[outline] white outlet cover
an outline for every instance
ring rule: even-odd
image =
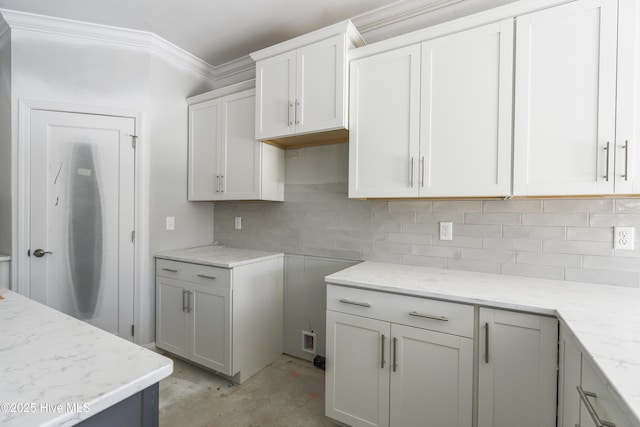
[[[169,216],[167,216],[166,219],[166,230],[171,231],[175,230],[175,217]]]
[[[242,227],[242,217],[235,217],[235,228],[236,230],[240,230]]]
[[[634,246],[635,238],[635,231],[634,227],[614,227],[614,249],[625,250],[633,250],[635,245]]]
[[[452,235],[453,223],[451,222],[440,222],[440,240],[452,240]]]

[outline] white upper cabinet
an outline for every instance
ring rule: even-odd
[[[430,40],[420,44],[393,50],[354,60],[351,64],[349,197],[361,198],[376,197],[503,196],[511,193],[511,130],[513,43],[513,19],[500,22]]]
[[[256,63],[256,86],[257,90],[255,138],[262,140],[328,131],[347,128],[347,50],[364,43],[351,22],[347,21],[251,54]]]
[[[575,2],[517,17],[515,76],[514,195],[571,195],[625,193],[638,192],[640,188],[637,170],[638,160],[634,144],[637,125],[634,111],[638,77],[636,71],[638,11],[634,0],[580,0]]]
[[[420,196],[498,196],[511,194],[511,149],[513,34],[513,19],[504,21],[425,42],[422,46],[422,61],[420,155],[420,176],[415,179],[420,182]]]
[[[255,110],[255,88],[233,91],[249,85],[244,83],[233,87],[225,88],[189,99],[189,161],[188,200],[195,201],[235,200],[283,200],[284,176],[284,157],[283,150],[257,141],[254,136]]]
[[[419,154],[420,61],[420,44],[356,60],[351,62],[350,103],[349,170],[349,197],[410,197],[418,195],[418,184],[413,173]]]

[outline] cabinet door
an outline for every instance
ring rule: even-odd
[[[260,140],[289,135],[295,132],[295,94],[296,52],[292,51],[260,61],[256,65],[256,120],[255,137]]]
[[[325,413],[329,417],[354,427],[365,426],[389,426],[389,349],[390,323],[331,311],[327,311],[326,404]]]
[[[511,193],[511,129],[513,57],[513,19],[469,30],[423,43],[422,48],[422,83],[420,147],[420,196],[486,196],[507,195]]]
[[[576,387],[581,384],[581,372],[582,366],[581,355],[581,351],[573,339],[565,328],[561,326],[559,340],[559,361],[558,390],[559,394],[558,405],[558,427],[574,427],[580,423],[580,398],[578,393]]]
[[[420,81],[420,44],[405,48],[394,50],[351,62],[350,91],[349,196],[350,197],[414,197],[418,195],[419,141]]]
[[[198,285],[193,285],[192,290],[189,296],[190,324],[190,333],[189,338],[192,348],[191,360],[227,375],[231,375],[231,311],[230,290]]]
[[[619,0],[618,29],[618,57],[616,131],[615,192],[621,194],[640,194],[640,150],[638,138],[640,134],[640,40],[640,6],[637,0]]]
[[[221,172],[222,180],[221,187],[225,199],[231,200],[256,199],[260,198],[260,185],[261,159],[260,142],[255,139],[255,90],[252,89],[224,97],[222,102],[224,130],[220,152],[222,165]]]
[[[596,372],[590,361],[583,355],[582,372],[582,389],[586,392],[594,393],[596,397],[592,396],[586,397],[601,421],[608,421],[615,424],[616,427],[632,427],[638,424],[631,422],[626,414],[619,405],[601,378]],[[586,405],[581,402],[580,417],[580,427],[598,427],[587,409]]]
[[[480,308],[480,325],[478,381],[478,427],[556,427],[557,353],[557,319],[549,317],[485,308]]]
[[[297,68],[296,101],[296,133],[306,133],[343,128],[347,126],[346,119],[346,66],[345,62],[346,54],[346,35],[339,35],[298,49],[296,62]]]
[[[189,151],[188,156],[189,160],[188,171],[188,200],[194,201],[203,200],[215,200],[221,198],[218,166],[219,156],[219,147],[222,136],[222,114],[221,99],[213,100],[189,106]]]
[[[188,295],[185,283],[172,279],[156,276],[156,343],[157,347],[164,349],[170,352],[183,357],[188,357],[189,353],[187,326],[187,299]]]
[[[473,352],[473,339],[435,332],[402,325],[392,324],[390,396],[390,426],[424,426],[427,419],[428,425],[458,427],[470,427],[472,422]]]
[[[612,193],[614,180],[616,91],[617,1],[582,0],[526,15],[517,18],[514,151],[514,195],[571,195]]]

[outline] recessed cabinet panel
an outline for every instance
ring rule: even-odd
[[[420,176],[416,178],[420,183],[420,193],[424,196],[452,196],[456,195],[479,196],[508,195],[511,191],[511,124],[513,48],[513,20],[482,27],[426,42],[422,46],[422,76]]]
[[[296,122],[296,133],[307,133],[346,127],[345,112],[346,100],[346,93],[345,36],[340,35],[299,49],[297,53],[297,74],[299,78],[297,87]]]
[[[235,374],[231,370],[231,318],[230,289],[216,289],[210,288],[195,289],[190,296],[193,316],[191,318],[191,341],[193,345],[191,359],[196,362],[227,375]]]
[[[419,184],[414,176],[419,166],[419,113],[420,91],[420,45],[415,45],[351,62],[350,103],[349,187],[349,197],[354,198],[377,197],[417,197]]]
[[[392,324],[390,393],[391,397],[390,410],[390,426],[424,426],[425,420],[429,420],[428,424],[436,426],[467,427],[472,426],[473,340],[466,338],[414,328],[402,325]]]
[[[557,318],[485,308],[480,308],[478,384],[478,427],[554,427],[556,423],[557,359]]]
[[[514,153],[514,193],[518,195],[597,194],[614,192],[614,181],[616,98],[617,1],[584,0],[517,17]]]
[[[221,161],[223,162],[224,178],[223,187],[225,198],[231,200],[260,199],[261,153],[261,143],[255,139],[254,130],[250,125],[255,119],[255,97],[253,91],[247,91],[242,93],[228,96],[224,98],[223,106],[224,136],[222,146]]]
[[[389,323],[367,318],[329,311],[327,311],[327,338],[326,415],[334,419],[355,427],[362,426],[378,426],[383,427],[389,425],[389,349],[390,327]]]
[[[256,118],[255,139],[261,139],[292,134],[295,130],[295,94],[296,52],[292,51],[259,62],[256,67],[257,92],[256,103]]]
[[[181,282],[175,280],[162,277],[157,277],[157,295],[156,295],[158,311],[164,315],[157,317],[156,339],[158,347],[161,347],[177,355],[184,357],[188,356],[189,349],[187,327],[187,304],[186,300],[187,294]]]
[[[218,150],[220,141],[222,137],[221,116],[221,99],[216,99],[199,104],[189,106],[189,171],[188,190],[189,200],[211,200],[216,197],[219,155]]]

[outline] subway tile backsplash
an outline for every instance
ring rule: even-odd
[[[520,276],[640,287],[640,199],[625,198],[581,199],[481,200],[458,201],[438,200],[365,201],[347,199],[347,183],[324,184],[285,184],[285,202],[215,203],[215,239],[221,244],[233,247],[280,251],[293,254],[396,263]],[[636,249],[632,251],[613,250],[613,229],[616,225],[636,227]],[[439,240],[439,225],[441,221],[453,222],[453,241]],[[241,215],[243,228],[234,230],[234,219]]]

